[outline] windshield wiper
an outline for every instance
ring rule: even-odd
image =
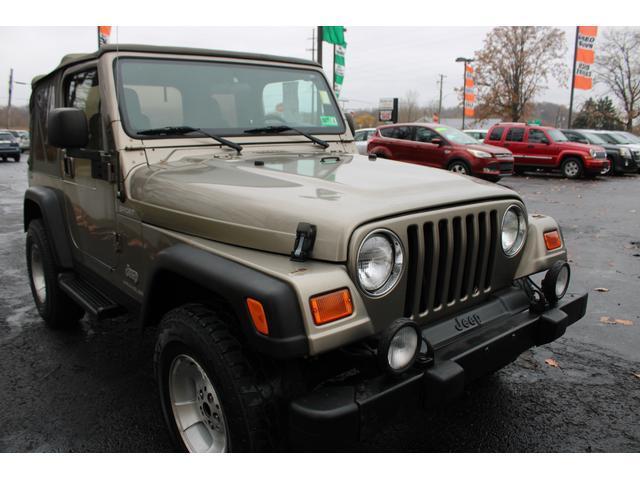
[[[313,142],[321,146],[326,149],[331,145],[329,143],[314,136],[310,134],[304,132],[296,128],[286,125],[278,125],[276,126],[269,126],[245,130],[244,129],[244,133],[253,134],[283,133],[281,132],[291,131],[295,132],[307,138]]]
[[[184,134],[197,132],[202,133],[224,145],[234,149],[239,153],[242,151],[243,147],[236,143],[214,134],[204,129],[187,126],[167,126],[165,127],[155,128],[138,131],[135,133],[142,135],[165,135]]]

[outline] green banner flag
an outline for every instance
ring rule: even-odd
[[[334,76],[333,81],[334,91],[337,97],[339,98],[344,78],[346,43],[344,36],[345,30],[343,26],[323,26],[322,31],[323,41],[334,45]]]
[[[323,41],[333,44],[341,46],[346,47],[346,43],[344,37],[344,26],[323,26],[322,31]]]

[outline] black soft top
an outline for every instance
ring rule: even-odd
[[[238,58],[250,60],[279,62],[315,66],[320,66],[316,62],[304,59],[271,55],[242,52],[183,47],[160,46],[136,44],[106,44],[96,51],[92,53],[69,54],[64,56],[58,66],[52,71],[44,75],[36,76],[31,83],[35,84],[41,80],[66,67],[79,63],[99,58],[104,53],[117,51],[123,53],[131,52],[150,53],[205,56],[214,57]]]

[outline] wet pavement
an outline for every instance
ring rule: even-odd
[[[569,250],[573,273],[572,290],[589,290],[588,314],[555,343],[527,351],[513,364],[472,386],[459,401],[429,412],[402,411],[373,437],[356,444],[334,444],[336,449],[365,451],[494,452],[550,451],[597,452],[640,452],[640,176],[570,181],[551,175],[506,178],[502,183],[522,193],[530,211],[548,214],[560,221]],[[0,452],[54,451],[164,452],[172,449],[160,412],[151,363],[154,331],[140,335],[127,317],[98,322],[85,318],[76,331],[59,333],[46,329],[37,314],[29,290],[24,257],[24,235],[22,227],[22,199],[26,184],[26,156],[21,163],[0,163]]]

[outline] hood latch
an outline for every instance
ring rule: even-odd
[[[295,243],[294,244],[294,249],[291,253],[291,261],[304,262],[310,255],[314,245],[317,231],[316,226],[305,222],[300,222],[297,227]]]

